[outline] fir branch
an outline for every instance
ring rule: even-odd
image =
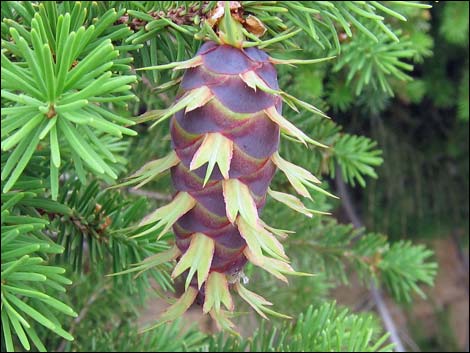
[[[393,96],[393,90],[390,83],[392,78],[407,81],[411,81],[411,77],[406,73],[412,71],[413,67],[404,60],[413,58],[415,51],[410,40],[397,32],[400,39],[394,40],[390,39],[384,34],[378,34],[378,43],[370,43],[370,39],[366,35],[362,34],[357,36],[354,41],[342,45],[343,53],[338,59],[334,67],[333,71],[338,71],[348,66],[347,79],[347,83],[354,85],[354,92],[356,96],[360,94],[366,86],[370,86],[375,90],[380,90],[384,92],[388,95]]]
[[[358,315],[349,313],[347,309],[339,309],[334,302],[327,302],[315,308],[311,306],[303,313],[297,319],[294,323],[285,324],[280,327],[269,327],[263,323],[250,339],[242,340],[230,337],[215,336],[208,341],[207,351],[230,351],[271,352],[304,351],[316,352],[325,351],[343,352],[347,351],[380,352],[392,351],[393,346],[384,344],[388,335],[382,335],[375,325],[371,316],[362,314]]]
[[[404,346],[400,339],[396,325],[393,320],[387,307],[384,302],[379,289],[374,282],[371,282],[371,293],[385,326],[390,334],[390,339],[394,343],[396,352],[405,352]],[[346,186],[339,172],[336,177],[336,183],[340,194],[343,200],[343,204],[348,216],[355,228],[363,228],[362,222],[356,212]]]
[[[163,194],[158,192],[140,189],[132,188],[127,188],[127,192],[140,196],[143,196],[157,200],[162,200],[167,201],[171,200],[171,195],[167,194]]]
[[[40,3],[33,17],[26,20],[28,27],[8,19],[9,38],[1,41],[5,49],[2,53],[2,96],[5,100],[2,115],[2,151],[13,151],[1,177],[6,182],[3,192],[11,190],[31,159],[39,145],[50,149],[51,167],[50,177],[52,196],[56,200],[61,163],[71,157],[77,169],[82,169],[83,164],[97,176],[116,178],[115,165],[119,158],[111,152],[112,148],[102,134],[115,136],[120,139],[124,135],[136,135],[135,131],[125,127],[134,124],[132,120],[124,118],[107,108],[106,104],[123,105],[132,97],[130,84],[136,82],[136,76],[123,74],[131,68],[125,64],[131,62],[125,58],[119,58],[120,52],[112,45],[112,41],[123,38],[130,33],[118,29],[111,35],[103,35],[109,20],[120,16],[113,10],[107,11],[93,26],[83,27],[87,8],[83,8],[77,2],[71,12],[77,16],[72,19],[71,14],[64,9],[62,13],[50,13],[58,10]],[[56,16],[57,23],[52,23],[51,16]],[[50,142],[43,144],[39,141],[46,139]],[[17,10],[23,9],[19,4]]]
[[[6,350],[11,351],[15,350],[12,335],[16,335],[24,349],[30,350],[30,342],[40,350],[46,350],[37,333],[37,323],[67,340],[73,340],[71,334],[65,331],[56,315],[59,313],[75,317],[78,315],[72,309],[58,298],[60,292],[65,292],[64,285],[68,285],[72,282],[62,274],[66,273],[64,268],[51,265],[51,258],[55,255],[63,252],[63,248],[50,240],[46,234],[46,229],[50,227],[50,222],[43,217],[36,211],[27,206],[32,200],[37,200],[35,192],[14,191],[7,194],[2,194],[2,214],[1,221],[2,237],[1,256],[2,266],[1,281],[2,303],[2,330],[4,335]],[[50,210],[55,209],[69,210],[54,202],[45,201],[43,207]]]
[[[81,322],[85,317],[93,304],[98,299],[102,292],[107,291],[110,287],[109,283],[107,286],[98,287],[98,289],[93,292],[85,304],[80,311],[77,317],[73,321],[72,325],[70,327],[69,331],[72,335],[76,328]],[[68,342],[64,339],[55,351],[60,352],[65,351],[65,347]]]
[[[64,190],[74,190],[68,194],[63,191],[61,201],[73,210],[71,214],[65,217],[59,214],[48,213],[52,223],[57,229],[57,242],[63,245],[65,249],[62,260],[71,264],[76,272],[89,273],[90,269],[105,274],[120,272],[132,264],[137,263],[150,256],[168,249],[167,243],[163,241],[153,242],[142,239],[130,239],[125,230],[132,226],[137,220],[141,219],[147,208],[145,200],[141,198],[133,201],[125,200],[117,191],[101,191],[98,182],[93,182],[88,185],[82,186],[75,180],[71,180],[62,186]],[[114,279],[115,285],[121,286],[121,290],[137,293],[142,300],[146,289],[150,287],[150,277],[167,290],[172,290],[170,279],[163,266],[146,272],[145,276],[140,276],[135,283],[131,275],[123,276]],[[119,259],[108,258],[107,254],[111,254],[120,253]]]
[[[335,166],[337,162],[341,167],[342,177],[354,187],[356,179],[362,187],[365,187],[365,181],[362,175],[374,178],[378,178],[374,168],[382,164],[383,160],[381,157],[382,152],[376,148],[378,143],[364,136],[360,136],[344,134],[335,142],[333,149],[333,154],[335,158],[330,160],[329,166],[330,176],[335,177]]]

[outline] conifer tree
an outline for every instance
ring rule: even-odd
[[[335,112],[362,98],[370,110],[379,109],[383,100],[393,96],[400,82],[411,81],[412,63],[429,54],[409,38],[418,30],[405,27],[405,20],[416,21],[429,5],[420,2],[226,1],[40,2],[2,2],[1,219],[2,350],[213,351],[389,351],[395,348],[379,319],[370,313],[354,313],[337,305],[328,295],[329,288],[349,282],[352,269],[364,285],[383,287],[397,302],[412,302],[414,295],[424,296],[421,285],[432,285],[437,268],[429,248],[407,241],[389,242],[386,236],[338,223],[330,214],[342,204],[329,180],[339,174],[348,185],[365,187],[368,179],[377,177],[375,169],[384,162],[376,142],[366,136],[349,134],[335,122]],[[156,292],[165,298],[171,291],[179,291],[156,321],[143,329],[136,322],[149,297]],[[208,335],[193,325],[188,330],[180,316],[193,304],[212,317],[221,332]],[[256,330],[249,338],[239,334],[247,320],[256,320]]]

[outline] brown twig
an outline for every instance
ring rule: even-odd
[[[172,199],[172,196],[169,194],[165,194],[147,190],[131,188],[128,188],[127,191],[128,192],[135,195],[144,196],[150,198],[156,199],[157,200],[161,200],[168,201]]]
[[[387,331],[390,333],[390,340],[395,346],[395,352],[406,352],[398,333],[397,327],[383,298],[380,289],[376,286],[374,282],[371,282],[371,286],[370,291],[373,299]],[[342,179],[340,167],[337,165],[336,184],[340,198],[342,199],[342,205],[349,219],[355,228],[363,228],[362,221],[356,212],[355,208],[343,179]]]
[[[164,18],[178,25],[193,25],[196,17],[203,19],[210,15],[208,12],[208,6],[210,5],[208,1],[205,1],[200,4],[187,7],[182,5],[178,7],[169,9],[165,11],[161,10],[148,12],[147,14],[151,16],[154,20],[158,20]],[[137,31],[145,27],[148,21],[137,18],[130,19],[127,13],[117,20],[116,24],[126,24],[131,30]]]
[[[110,287],[109,285],[105,285],[92,294],[79,313],[79,314],[73,321],[69,330],[69,332],[72,336],[76,328],[87,314],[90,309],[91,305],[96,301],[101,293],[106,290]],[[63,352],[68,341],[64,339],[56,350],[56,352]]]
[[[468,255],[463,251],[463,247],[456,231],[452,231],[451,234],[456,250],[460,265],[460,269],[463,275],[464,281],[464,286],[467,293],[467,298],[469,293],[469,259]],[[467,327],[467,332],[465,346],[465,351],[469,351],[469,345],[470,337],[469,330]],[[467,326],[469,326],[469,320],[467,320]]]

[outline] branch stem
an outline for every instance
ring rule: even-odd
[[[395,352],[406,352],[403,344],[399,336],[397,327],[384,300],[380,290],[372,280],[371,282],[370,291],[378,312],[380,315],[386,329],[390,334],[390,340],[395,346]],[[342,177],[340,168],[337,164],[336,183],[337,189],[347,216],[355,228],[363,228],[363,224],[355,209],[354,204],[350,197],[347,187]]]

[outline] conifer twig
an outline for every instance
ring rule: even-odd
[[[110,288],[110,287],[111,286],[107,285],[100,288],[90,296],[88,300],[83,307],[79,313],[79,314],[73,321],[70,328],[69,333],[72,335],[77,325],[81,322],[88,312],[91,306],[98,298],[101,293],[106,290]],[[56,351],[59,352],[63,352],[68,341],[64,339],[59,346]]]
[[[467,293],[467,298],[469,293],[469,259],[468,255],[463,251],[463,247],[456,231],[455,230],[450,233],[455,246],[460,265],[460,269],[464,277],[464,286]],[[469,331],[467,328],[465,347],[464,346],[465,351],[469,351]],[[467,326],[469,326],[468,319],[467,321]]]
[[[387,331],[390,333],[390,340],[395,346],[395,352],[404,352],[406,351],[400,339],[396,325],[384,300],[380,291],[372,281],[370,291],[373,299]],[[363,228],[363,224],[355,209],[354,205],[351,199],[345,183],[341,175],[341,171],[339,165],[337,165],[336,184],[340,198],[347,216],[355,228]]]
[[[127,191],[132,194],[143,196],[157,200],[162,200],[167,201],[172,199],[170,198],[172,198],[170,194],[165,194],[157,192],[147,190],[131,188],[128,188]]]

